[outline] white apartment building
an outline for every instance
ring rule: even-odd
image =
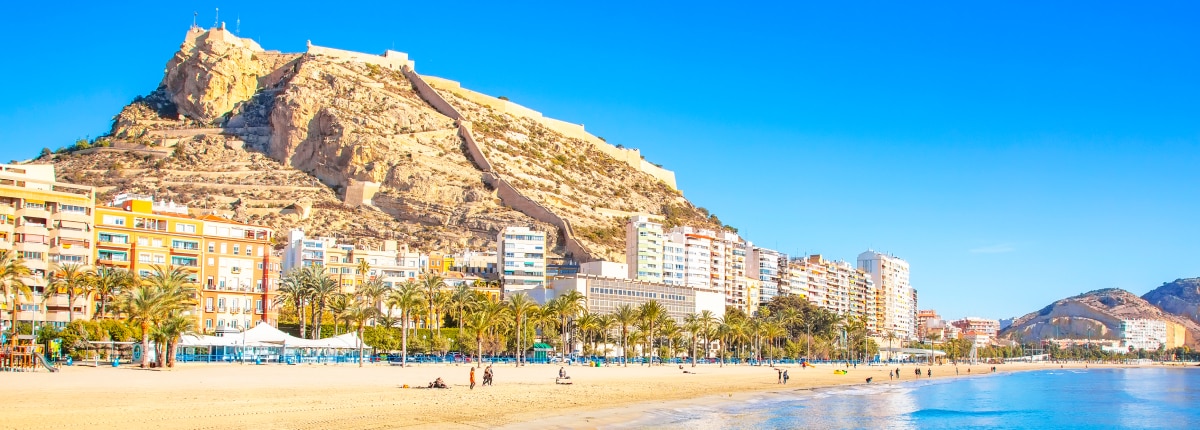
[[[663,281],[663,257],[664,235],[662,225],[646,215],[632,216],[626,226],[626,263],[628,267],[628,278],[647,282],[656,283]]]
[[[964,333],[976,333],[985,335],[990,337],[995,338],[1000,329],[1000,325],[999,320],[974,317],[966,317],[961,319],[950,322],[950,324],[958,328]]]
[[[765,304],[778,294],[781,274],[780,261],[786,261],[787,255],[774,250],[758,247],[752,247],[748,242],[749,254],[747,259],[748,265],[749,277],[754,277],[760,281],[758,300],[759,305]]]
[[[916,339],[916,294],[909,282],[909,264],[904,259],[869,250],[858,255],[858,268],[869,275],[875,288],[876,318],[879,330],[884,333],[891,332],[901,339]]]
[[[669,285],[686,285],[686,262],[685,243],[681,240],[677,241],[668,235],[664,235],[663,260],[663,275],[662,282]]]
[[[498,234],[497,267],[501,270],[502,290],[505,297],[512,292],[526,291],[546,284],[546,233],[532,230],[526,227],[508,227]]]
[[[683,284],[697,289],[716,291],[711,280],[713,270],[712,259],[713,237],[715,233],[710,230],[697,229],[690,227],[676,227],[667,235],[674,244],[683,244],[683,256],[684,260],[683,277]]]
[[[1130,347],[1134,350],[1155,350],[1166,344],[1167,338],[1167,326],[1166,322],[1161,320],[1139,319],[1122,320],[1120,333],[1123,342],[1126,347]]]

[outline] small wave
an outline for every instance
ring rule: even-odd
[[[973,411],[942,409],[921,409],[912,413],[913,416],[920,417],[996,417],[1025,413],[1029,411],[1005,410],[981,410]]]

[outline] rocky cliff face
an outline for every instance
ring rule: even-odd
[[[208,211],[216,211],[283,230],[297,225],[316,235],[337,235],[350,240],[401,239],[429,252],[491,247],[496,234],[506,226],[529,226],[549,232],[556,247],[563,241],[555,229],[505,206],[482,181],[482,172],[469,160],[455,122],[429,106],[402,71],[355,56],[292,54],[265,51],[249,39],[240,39],[223,30],[192,30],[166,67],[164,79],[156,91],[131,103],[117,115],[110,135],[113,147],[52,157],[67,180],[100,187],[102,198],[124,190],[154,193]],[[623,261],[624,237],[622,226],[627,212],[646,212],[665,215],[668,225],[685,223],[720,228],[719,221],[693,206],[677,192],[654,178],[527,119],[498,114],[450,94],[444,94],[472,120],[493,165],[522,193],[570,221],[595,257]],[[347,185],[361,180],[381,184],[370,206],[354,208],[339,203]]]
[[[1200,278],[1189,278],[1187,279],[1178,279],[1170,283],[1166,283],[1141,297],[1148,302],[1171,314],[1186,318],[1196,323],[1200,323]]]
[[[224,30],[204,31],[194,27],[188,34],[180,49],[168,63],[163,81],[160,86],[166,90],[179,113],[203,122],[211,122],[231,111],[235,106],[248,100],[257,92],[259,77],[267,74],[268,68],[256,55],[264,50],[251,40],[238,38]]]
[[[1057,301],[1036,312],[1030,313],[1016,319],[1010,327],[1002,331],[1000,335],[1019,340],[1030,340],[1056,338],[1068,338],[1119,339],[1121,321],[1128,319],[1155,319],[1183,325],[1187,332],[1185,344],[1196,347],[1200,326],[1194,322],[1165,312],[1140,297],[1121,289],[1101,289]]]

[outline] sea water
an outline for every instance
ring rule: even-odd
[[[773,429],[812,428],[931,429],[1008,428],[1088,429],[1099,428],[1200,428],[1200,369],[1174,368],[1140,368],[1134,369],[1047,370],[983,375],[967,378],[914,381],[897,384],[876,384],[774,393],[744,399],[651,409],[613,428]],[[934,371],[947,371],[943,366]]]

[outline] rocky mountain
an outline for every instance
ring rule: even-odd
[[[1163,320],[1182,326],[1186,331],[1185,344],[1195,348],[1200,332],[1200,325],[1193,321],[1165,312],[1142,298],[1122,289],[1101,289],[1056,301],[1040,310],[1017,318],[1012,325],[1001,332],[1000,336],[1018,340],[1029,340],[1059,338],[1119,339],[1121,321],[1128,319],[1150,319]]]
[[[638,212],[662,215],[668,225],[685,224],[721,228],[720,220],[688,202],[674,186],[674,174],[639,158],[637,151],[612,146],[587,133],[580,126],[533,115],[530,110],[505,101],[512,109],[497,109],[496,100],[462,88],[448,89],[442,79],[436,93],[403,52],[388,51],[381,56],[310,46],[304,54],[267,51],[251,40],[239,38],[222,28],[191,29],[167,65],[157,90],[134,101],[114,117],[112,130],[103,138],[34,160],[56,164],[62,180],[99,187],[101,201],[120,191],[149,193],[189,205],[194,211],[213,212],[274,227],[280,233],[297,226],[314,235],[332,235],[370,243],[385,238],[395,238],[428,252],[494,247],[495,235],[506,226],[529,226],[552,233],[556,254],[573,253],[579,260],[623,260],[625,216]]]
[[[1178,279],[1170,283],[1166,283],[1142,296],[1142,298],[1168,313],[1182,317],[1196,323],[1200,323],[1200,278],[1188,278],[1186,279]]]

